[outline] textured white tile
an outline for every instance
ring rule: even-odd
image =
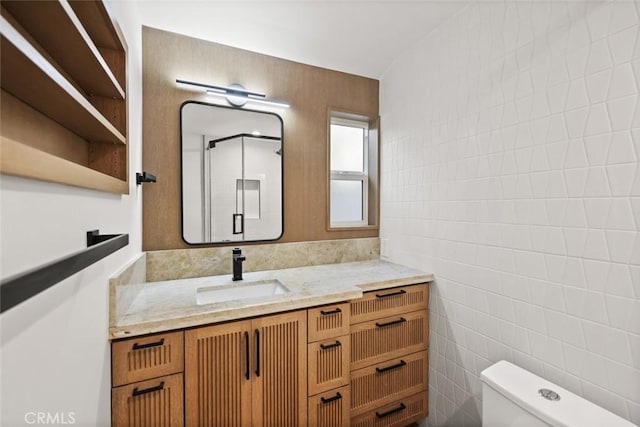
[[[588,166],[589,162],[587,158],[587,154],[585,150],[585,145],[582,139],[573,139],[569,141],[567,146],[567,150],[564,167],[566,169],[579,168]]]
[[[605,305],[604,295],[602,293],[590,291],[583,289],[566,286],[563,289],[565,300],[565,305],[568,314],[587,319],[592,321],[606,324],[608,320],[607,313],[607,307],[610,314],[610,307]]]
[[[627,62],[632,59],[633,51],[638,31],[638,26],[636,25],[623,31],[618,32],[609,36],[609,46],[612,57],[615,64],[619,64]]]
[[[611,126],[614,131],[618,131],[629,130],[631,127],[637,103],[637,95],[627,97],[609,101],[606,103],[611,117]]]
[[[606,39],[602,39],[595,42],[591,45],[585,73],[588,75],[604,70],[611,67],[612,65],[609,53],[608,45]]]
[[[565,118],[567,126],[567,130],[570,138],[577,138],[586,135],[585,128],[587,121],[590,112],[588,108],[583,108],[585,109],[581,109],[570,111],[565,112]],[[601,112],[597,111],[594,115],[594,120],[601,118]],[[595,123],[594,125],[593,125],[595,130]]]
[[[586,280],[582,263],[583,262],[581,258],[570,257],[566,259],[564,273],[563,271],[562,283],[570,286],[577,287],[586,288]]]
[[[640,418],[640,406],[631,400],[633,375],[628,375],[614,363],[640,370],[640,339],[637,301],[640,294],[640,170],[640,111],[637,94],[640,87],[640,55],[637,2],[615,1],[609,2],[498,2],[472,3],[393,64],[381,80],[380,112],[386,129],[381,142],[382,175],[381,234],[395,243],[389,244],[395,261],[422,265],[437,275],[439,291],[432,293],[432,316],[439,318],[432,327],[432,351],[436,346],[439,355],[432,357],[430,385],[432,406],[431,425],[479,425],[480,371],[498,357],[506,357],[530,371],[548,377],[623,416]],[[415,114],[407,114],[406,105],[390,88],[410,85]],[[578,332],[583,321],[590,322],[589,342]],[[407,67],[415,56],[432,59]],[[543,309],[544,332],[536,320]]]
[[[567,110],[571,110],[587,106],[589,105],[589,98],[587,94],[587,89],[584,77],[570,81],[565,108]]]
[[[610,295],[606,295],[606,303],[610,321],[610,325],[616,328],[626,330],[635,334],[640,334],[640,301],[635,299],[624,298]]]
[[[562,342],[570,344],[580,348],[585,348],[585,341],[581,319],[552,310],[545,310],[544,312],[549,336],[557,339]]]
[[[564,369],[564,360],[561,341],[532,331],[528,332],[531,348],[531,355],[547,363],[562,369]]]
[[[569,84],[566,82],[564,82],[548,88],[547,93],[547,97],[549,104],[549,109],[552,114],[559,113],[563,111],[565,106],[568,92]],[[609,86],[605,86],[605,88],[603,96],[602,101],[604,101],[606,94],[606,88]]]
[[[581,169],[570,169],[564,171],[565,181],[569,197],[582,197],[585,191],[585,187],[589,170],[585,168]]]
[[[585,136],[590,136],[611,132],[611,124],[609,120],[609,116],[605,102],[599,104],[591,105],[584,133]]]
[[[590,228],[604,228],[608,218],[611,202],[611,198],[590,198],[588,199],[584,199],[584,203],[588,225]]]
[[[589,169],[584,191],[584,197],[606,197],[611,195],[607,174],[607,170],[603,167],[595,167]]]
[[[588,289],[595,291],[603,291],[606,286],[607,280],[609,276],[609,270],[611,263],[607,262],[592,260],[584,260],[583,264]]]
[[[605,234],[603,230],[589,230],[587,237],[587,239],[583,253],[584,258],[608,261],[609,259],[608,246],[606,240]]]
[[[577,347],[564,343],[563,346],[563,353],[565,358],[567,371],[572,374],[581,377],[594,384],[604,387],[608,387],[608,383],[605,372],[606,360],[603,358]]]
[[[566,55],[566,61],[565,65],[567,72],[567,78],[575,78],[584,76],[588,63],[590,50],[589,46],[585,46],[578,48],[569,50]],[[554,81],[560,82],[564,81],[558,76],[557,79],[554,75]],[[592,65],[595,69],[596,64]]]
[[[625,365],[611,361],[607,361],[606,368],[606,373],[608,377],[610,387],[612,391],[624,397],[636,402],[640,401],[640,371]]]
[[[585,228],[588,226],[586,214],[584,205],[582,200],[578,199],[568,199],[566,206],[566,211],[563,225],[566,227],[574,227]]]
[[[604,165],[606,162],[612,138],[611,134],[604,134],[585,138],[584,143],[590,166]]]
[[[634,182],[634,177],[636,173],[637,164],[623,164],[619,165],[611,165],[606,168],[612,196],[630,196]]]
[[[568,141],[560,141],[562,142],[546,144],[549,166],[551,170],[557,169],[561,169],[563,167],[566,157],[568,145]]]
[[[608,91],[612,73],[611,70],[608,69],[603,71],[596,73],[586,77],[586,82],[589,99],[591,103],[596,103],[605,101],[607,96]]]
[[[631,203],[628,199],[619,199],[612,199],[611,209],[610,210],[606,228],[612,230],[622,230],[635,231],[636,228],[634,216]]]
[[[636,83],[633,69],[630,63],[626,63],[618,66],[613,69],[612,77],[607,98],[610,100],[632,95],[637,93]]]
[[[587,20],[590,36],[592,41],[598,40],[604,37],[608,34],[609,25],[611,18],[611,11],[612,7],[611,4],[605,3],[593,3],[593,8],[587,12],[586,20]]]
[[[606,230],[606,236],[612,262],[627,263],[630,261],[636,238],[636,233],[633,232]]]
[[[605,293],[625,297],[634,298],[635,294],[631,273],[629,266],[622,264],[612,263],[604,290]]]
[[[583,321],[582,327],[586,344],[586,348],[590,351],[602,356],[609,358],[628,365],[632,364],[631,352],[626,334],[621,331],[609,328],[608,326],[587,321]]]
[[[609,34],[614,34],[620,32],[620,31],[630,27],[637,26],[638,22],[638,17],[636,9],[634,6],[634,2],[630,1],[618,1],[611,4],[613,8],[609,30]]]
[[[607,164],[628,163],[632,163],[637,161],[633,140],[630,132],[618,132],[613,134],[613,135],[607,158]]]

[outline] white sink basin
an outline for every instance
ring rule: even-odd
[[[277,279],[264,280],[249,282],[235,282],[232,284],[220,286],[197,288],[197,305],[211,304],[235,300],[242,300],[266,297],[285,294],[290,291]]]

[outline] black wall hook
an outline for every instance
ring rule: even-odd
[[[143,183],[153,182],[154,184],[156,181],[156,176],[144,171],[141,173],[136,173],[136,181],[137,185],[139,185]]]

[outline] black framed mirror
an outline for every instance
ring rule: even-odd
[[[187,101],[180,107],[182,236],[185,242],[192,245],[205,244],[278,240],[284,232],[283,186],[283,122],[281,117],[275,113],[235,108],[195,101]]]

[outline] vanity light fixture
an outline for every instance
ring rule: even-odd
[[[204,89],[208,95],[225,98],[228,103],[235,107],[242,107],[249,102],[285,108],[290,108],[289,104],[283,101],[268,99],[264,93],[246,90],[241,84],[234,84],[227,86],[212,85],[190,81],[180,79],[176,79],[176,83],[193,86]]]

